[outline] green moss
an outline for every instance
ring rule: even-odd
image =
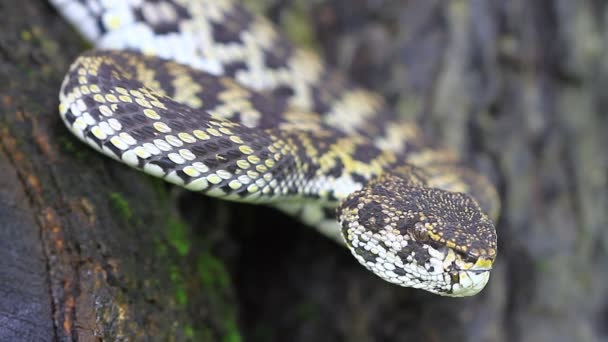
[[[187,297],[186,287],[182,276],[178,267],[174,265],[169,266],[170,278],[174,286],[174,296],[176,301],[178,305],[183,306],[187,303]]]
[[[315,50],[319,49],[313,28],[312,18],[309,10],[311,3],[307,1],[297,1],[292,2],[281,11],[279,30],[298,46],[306,47]],[[272,6],[276,5],[276,1],[268,0],[243,0],[242,3],[251,11],[255,14],[263,16],[267,14],[269,10]]]
[[[129,220],[131,219],[133,215],[130,207],[128,202],[123,196],[123,195],[118,192],[111,192],[109,195],[112,202],[112,204],[121,214],[125,219]]]
[[[224,328],[226,329],[226,334],[222,340],[225,342],[239,342],[241,341],[241,337],[236,323],[234,319],[227,319],[225,322]]]
[[[24,30],[21,33],[21,39],[25,41],[30,41],[32,39],[32,35],[30,31]]]
[[[196,340],[203,341],[212,341],[213,339],[213,335],[210,329],[205,328],[198,333],[196,335],[201,338],[199,338]]]
[[[311,21],[312,20],[306,6],[303,2],[296,2],[294,6],[292,6],[286,11],[284,13],[281,19],[281,29],[289,39],[293,41],[296,45],[306,47],[315,50],[319,49],[313,29],[314,25]]]
[[[191,325],[186,325],[184,328],[184,335],[189,338],[195,337],[194,336],[195,334],[194,329]]]
[[[156,246],[157,256],[158,256],[162,258],[168,255],[168,249],[166,245],[159,237],[155,237],[154,240],[155,248]]]
[[[154,239],[158,256],[169,263],[169,274],[173,287],[172,291],[176,304],[180,306],[187,306],[188,302],[197,300],[201,293],[207,302],[209,307],[218,314],[213,318],[217,322],[212,326],[219,326],[221,330],[222,341],[231,342],[241,341],[241,337],[236,320],[236,308],[225,304],[230,302],[231,282],[222,261],[210,253],[204,238],[193,233],[188,225],[177,216],[167,213],[166,229],[163,235]],[[194,322],[183,327],[183,335],[192,340],[199,341],[218,340],[218,332],[199,325]],[[147,177],[151,185],[154,189],[160,201],[165,202],[170,200],[166,183],[153,177]],[[186,279],[191,282],[190,272],[197,272],[198,283],[186,283]]]
[[[170,215],[168,219],[167,226],[167,231],[166,235],[169,243],[174,247],[180,256],[185,256],[190,252],[189,230],[187,226],[179,219],[174,216]]]
[[[227,288],[230,284],[227,273],[222,263],[215,257],[206,252],[199,255],[197,262],[197,270],[203,287],[220,291]]]
[[[80,143],[76,140],[74,136],[68,135],[66,130],[65,132],[66,134],[62,133],[58,138],[60,145],[63,149],[65,151],[79,160],[83,160],[90,156],[90,149],[86,146],[84,144]]]
[[[197,269],[203,289],[208,296],[210,301],[217,303],[223,301],[221,296],[229,291],[230,281],[228,274],[222,262],[208,252],[203,252],[198,256],[197,263]],[[223,314],[222,323],[225,335],[222,340],[226,342],[240,342],[241,338],[236,321],[235,309],[226,307]]]

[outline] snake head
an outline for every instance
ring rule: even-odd
[[[354,256],[367,268],[385,280],[402,286],[418,288],[442,295],[458,297],[474,295],[483,289],[489,279],[489,274],[496,255],[496,232],[493,224],[474,199],[467,194],[426,187],[420,182],[413,182],[401,176],[385,175],[370,182],[362,189],[348,196],[337,209],[342,235]]]

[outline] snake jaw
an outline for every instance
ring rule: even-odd
[[[493,225],[473,200],[465,194],[407,184],[407,180],[390,178],[372,182],[343,201],[338,210],[339,219],[342,229],[342,235],[351,251],[358,261],[371,271],[385,280],[402,286],[418,288],[442,295],[457,297],[474,295],[483,289],[488,281],[496,250],[496,237]]]

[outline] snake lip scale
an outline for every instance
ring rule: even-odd
[[[325,65],[316,54],[294,46],[265,19],[228,0],[173,0],[157,1],[135,0],[50,0],[57,10],[97,47],[81,55],[70,67],[61,86],[59,111],[63,122],[76,137],[100,152],[130,166],[190,190],[228,200],[269,205],[290,214],[346,246],[362,265],[388,282],[448,296],[476,295],[487,283],[497,252],[494,220],[500,212],[496,189],[481,175],[463,165],[455,154],[423,134],[414,123],[398,119],[379,95],[350,83],[347,78]]]

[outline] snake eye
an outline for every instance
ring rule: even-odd
[[[427,229],[426,229],[422,223],[419,222],[414,225],[413,233],[413,237],[418,241],[427,241],[429,237]]]

